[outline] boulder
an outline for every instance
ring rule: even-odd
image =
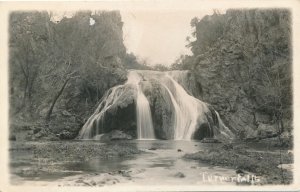
[[[259,124],[260,123],[265,123],[265,124],[270,122],[271,119],[269,115],[268,114],[256,112],[255,115],[255,122]]]
[[[110,134],[110,140],[130,140],[134,138],[132,136],[125,133],[121,131],[117,130],[113,130]]]
[[[10,135],[9,138],[10,141],[16,141],[16,136],[14,135]]]
[[[97,140],[105,142],[115,140],[130,140],[134,138],[131,135],[127,134],[122,131],[118,130],[112,130],[111,132],[103,134],[100,134],[93,137],[94,140]]]
[[[74,138],[74,136],[70,131],[64,130],[62,132],[57,135],[60,139],[65,140],[69,140]]]
[[[246,173],[240,169],[237,169],[236,172],[236,174],[241,174],[242,175]]]
[[[219,139],[211,138],[203,138],[201,141],[201,143],[221,143],[221,141],[217,140]]]
[[[174,176],[174,177],[179,178],[184,178],[186,176],[181,172],[177,172]]]
[[[291,132],[286,131],[282,133],[281,132],[280,138],[284,140],[287,140],[292,139],[293,136]]]
[[[274,137],[278,135],[279,130],[277,130],[276,125],[272,124],[274,125],[260,123],[257,129],[257,136],[260,138],[267,138]]]

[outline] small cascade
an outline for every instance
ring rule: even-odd
[[[139,88],[137,98],[136,104],[137,116],[137,127],[138,139],[155,139],[154,133],[152,120],[150,108],[149,103],[146,97]]]
[[[84,125],[79,133],[79,139],[91,139],[95,136],[99,135],[101,132],[101,127],[102,129],[105,113],[116,101],[117,101],[121,94],[121,87],[123,86],[117,86],[112,88],[103,96],[102,101],[101,101],[94,113],[87,121]],[[96,127],[96,129],[93,128]]]
[[[218,113],[211,108],[208,104],[191,95],[192,90],[188,90],[190,83],[187,77],[187,71],[174,71],[164,72],[141,70],[131,70],[128,74],[128,81],[123,85],[119,85],[112,88],[106,93],[92,116],[90,117],[81,130],[78,139],[91,139],[95,138],[99,135],[105,133],[104,129],[106,120],[105,117],[106,113],[111,110],[118,110],[118,108],[131,93],[135,102],[136,117],[136,127],[137,139],[156,139],[155,134],[158,134],[157,131],[160,127],[154,127],[151,108],[152,104],[147,97],[152,97],[152,92],[159,92],[161,98],[165,99],[163,104],[172,110],[169,119],[172,123],[168,126],[173,130],[172,135],[168,137],[177,140],[190,140],[195,138],[195,134],[200,131],[205,132],[206,137],[212,137],[217,134],[219,134],[227,138],[232,138],[233,136],[232,132],[224,125]],[[155,85],[162,89],[153,88]]]

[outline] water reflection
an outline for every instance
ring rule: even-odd
[[[199,141],[194,141],[176,140],[133,140],[129,141],[126,142],[130,143],[135,144],[137,148],[142,150],[155,149],[163,149],[174,150],[178,151],[179,148],[182,152],[195,152],[201,150],[209,149],[210,148],[219,146],[221,144],[215,143],[202,143]]]
[[[33,158],[32,154],[18,150],[11,151],[11,170],[12,174],[17,175],[26,180],[37,180],[50,181],[61,179],[67,176],[74,175],[79,175],[89,173],[104,173],[117,172],[121,170],[128,170],[132,169],[141,170],[147,170],[136,177],[140,183],[146,182],[149,177],[154,177],[153,183],[158,180],[165,181],[166,176],[173,182],[173,176],[178,172],[184,173],[185,177],[191,179],[184,182],[197,182],[200,176],[199,171],[208,171],[212,173],[211,166],[199,164],[197,161],[185,160],[181,157],[185,154],[207,149],[218,145],[220,144],[206,144],[195,141],[181,141],[159,140],[132,140],[130,141],[112,141],[104,144],[106,148],[126,145],[140,150],[144,153],[134,155],[130,157],[118,157],[102,158],[95,154],[95,157],[87,161],[78,161],[78,159],[72,159],[67,162],[64,161],[53,160],[38,161],[38,157]],[[88,145],[99,144],[99,141],[83,141],[85,142],[90,142]],[[81,141],[76,141],[71,143],[75,146],[83,142]],[[220,171],[218,168],[212,171]],[[227,174],[225,169],[221,171]],[[229,171],[231,173],[235,172]]]
[[[122,163],[124,161],[127,159],[131,159],[129,158],[123,158],[117,157],[119,158],[110,158],[109,160],[105,159],[96,158],[85,162],[72,162],[66,163],[62,165],[65,169],[69,170],[87,172],[92,172],[103,173],[112,172],[129,168],[129,166]]]

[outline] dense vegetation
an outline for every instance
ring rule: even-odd
[[[63,129],[68,135],[65,137],[74,137],[84,122],[86,118],[90,115],[99,99],[101,98],[106,90],[115,85],[126,81],[126,68],[144,68],[138,62],[134,55],[126,53],[126,49],[123,43],[122,24],[120,12],[115,11],[110,12],[77,12],[70,18],[65,17],[59,21],[53,21],[54,16],[50,13],[46,12],[13,12],[10,16],[9,28],[10,36],[9,42],[10,64],[10,120],[12,127],[11,132],[17,132],[21,129],[28,129],[36,133],[40,132],[36,137],[41,137],[45,135],[52,135],[47,132],[56,134],[61,133]],[[46,132],[44,129],[45,126],[49,128]],[[94,24],[90,23],[90,20],[94,20]]]
[[[210,16],[206,16],[200,20],[195,18],[190,22],[195,31],[193,34],[195,41],[189,41],[189,46],[193,52],[193,56],[181,56],[173,66],[176,69],[187,69],[192,71],[197,78],[201,90],[201,98],[211,104],[217,109],[227,125],[241,138],[251,139],[252,138],[273,136],[284,131],[290,135],[292,128],[292,95],[291,64],[292,60],[291,53],[291,16],[289,10],[277,9],[270,9],[266,10],[258,9],[253,9],[249,10],[229,10],[224,14],[220,14],[216,12]]]

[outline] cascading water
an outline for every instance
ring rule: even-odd
[[[175,109],[175,115],[174,120],[175,118],[174,124],[175,134],[174,138],[177,140],[190,139],[195,131],[197,125],[198,119],[202,122],[206,120],[205,112],[206,113],[210,111],[205,104],[199,100],[194,97],[190,95],[184,90],[182,86],[177,83],[170,75],[173,74],[167,74],[166,76],[167,80],[162,82],[170,95],[173,104]],[[173,92],[168,88],[173,85]]]
[[[106,93],[98,107],[83,127],[79,134],[79,139],[92,139],[105,132],[105,116],[107,112],[114,109],[118,110],[118,108],[130,94],[128,93],[134,93],[133,98],[135,102],[136,118],[136,130],[138,139],[156,139],[155,134],[157,134],[157,126],[154,130],[151,107],[153,103],[150,103],[148,97],[151,97],[152,92],[159,91],[153,85],[159,86],[161,88],[159,92],[161,98],[164,98],[164,105],[168,106],[172,111],[171,117],[169,117],[172,121],[169,126],[173,130],[172,135],[168,137],[177,140],[189,140],[194,138],[194,134],[204,126],[208,132],[208,136],[212,137],[214,134],[218,133],[227,138],[234,136],[231,132],[222,122],[217,112],[208,107],[209,105],[192,96],[191,93],[187,93],[187,87],[188,80],[186,71],[176,71],[162,72],[142,70],[131,70],[128,74],[128,81],[123,85],[119,85],[112,88]]]
[[[136,102],[137,125],[137,131],[138,139],[155,139],[153,127],[151,112],[150,108],[149,103],[141,88],[140,84],[139,84],[141,80],[140,76],[134,71],[130,71],[128,75],[128,82],[126,83],[130,83],[136,86],[137,91]]]

